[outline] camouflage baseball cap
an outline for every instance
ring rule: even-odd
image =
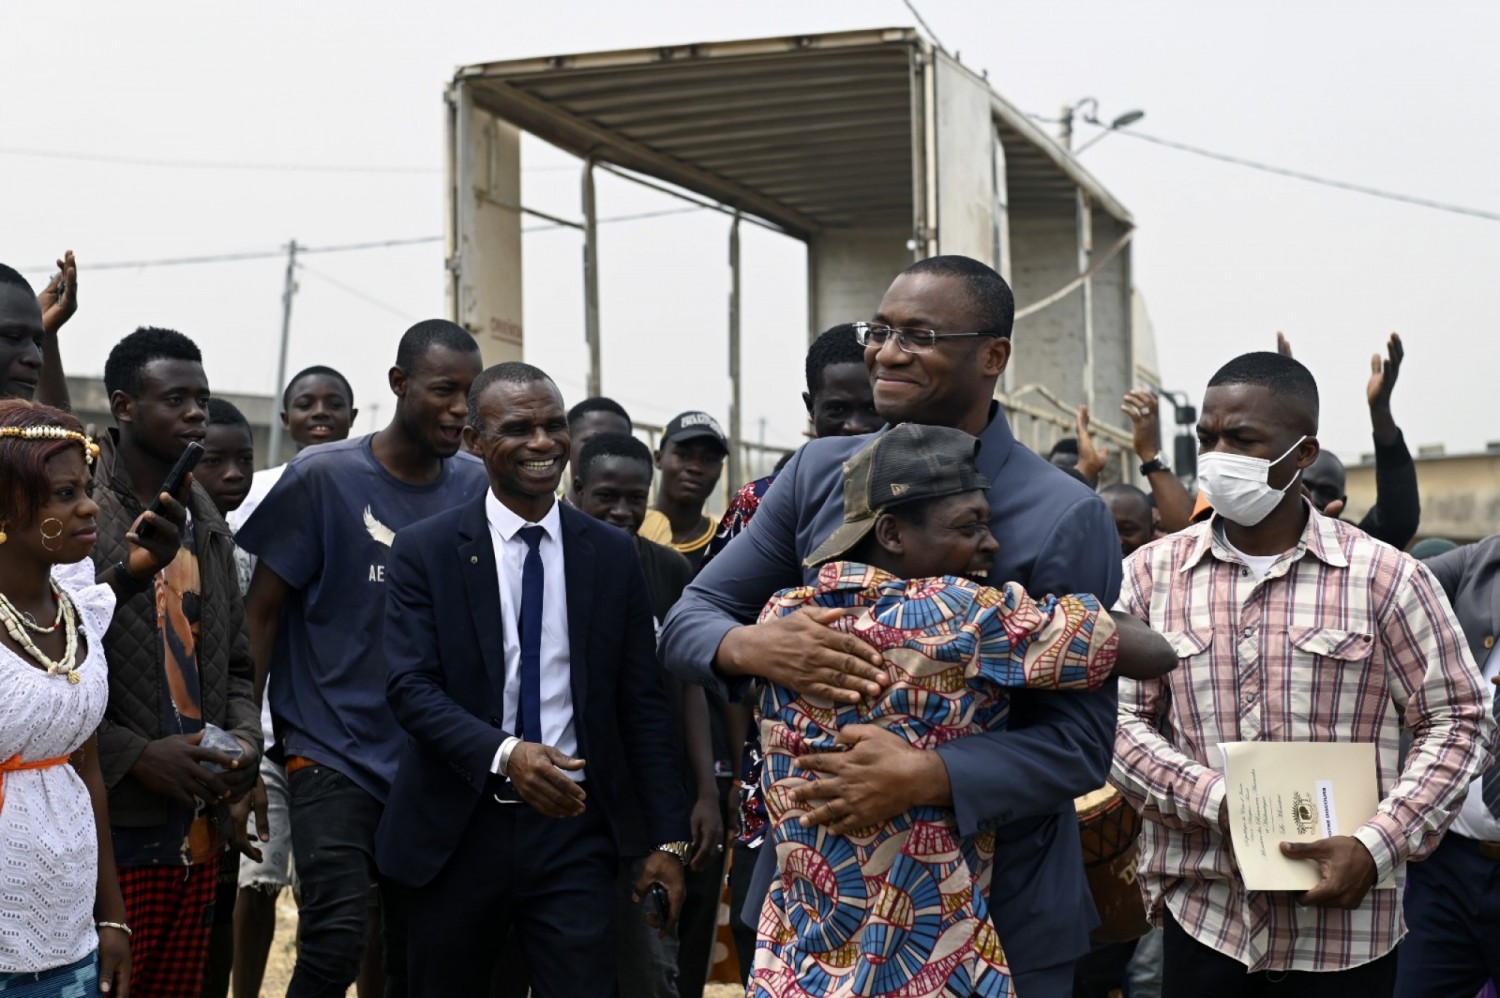
[[[977,469],[975,457],[980,445],[978,439],[958,429],[910,423],[903,423],[878,436],[844,464],[844,521],[803,563],[812,568],[848,554],[873,527],[879,514],[888,508],[919,500],[938,498],[991,487],[989,482]]]

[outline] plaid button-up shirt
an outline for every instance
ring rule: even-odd
[[[1178,669],[1160,680],[1120,683],[1120,721],[1111,780],[1146,816],[1138,874],[1148,907],[1159,922],[1162,904],[1193,938],[1246,964],[1249,970],[1329,971],[1357,966],[1389,953],[1405,932],[1401,909],[1406,861],[1430,853],[1461,805],[1467,786],[1490,760],[1495,731],[1474,664],[1449,604],[1425,566],[1347,524],[1312,512],[1297,547],[1279,557],[1261,582],[1215,532],[1217,517],[1143,548],[1128,560],[1119,606],[1166,635],[1182,659]],[[1378,778],[1384,794],[1376,815],[1353,832],[1374,859],[1380,880],[1394,873],[1397,889],[1372,890],[1356,910],[1298,906],[1296,893],[1246,891],[1219,830],[1218,813],[1226,792],[1218,743],[1255,740],[1368,742],[1376,745]],[[1402,719],[1414,738],[1404,770],[1397,767]]]

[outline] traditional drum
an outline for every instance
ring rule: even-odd
[[[1096,943],[1118,943],[1138,939],[1150,930],[1137,880],[1141,818],[1113,786],[1107,786],[1075,800],[1086,874],[1101,922],[1090,938]]]

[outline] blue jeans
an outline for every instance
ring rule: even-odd
[[[360,972],[371,911],[371,885],[380,885],[387,998],[406,998],[406,908],[403,888],[379,878],[374,859],[374,838],[384,806],[350,779],[328,766],[317,765],[297,770],[288,777],[292,850],[297,857],[300,892],[297,959],[287,998],[342,998]]]
[[[71,964],[36,973],[0,973],[0,993],[17,998],[98,998],[98,955],[96,951]]]
[[[1408,864],[1405,910],[1408,934],[1401,944],[1397,970],[1396,994],[1402,997],[1473,996],[1490,980],[1500,979],[1500,860],[1483,855],[1477,842],[1449,831],[1426,861]]]

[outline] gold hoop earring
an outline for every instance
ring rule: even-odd
[[[62,536],[64,524],[58,518],[46,518],[39,526],[39,531],[44,549],[51,551],[60,550],[61,544],[54,545],[47,542],[56,540]],[[53,532],[49,533],[46,526],[50,523],[57,525]]]
[[[8,536],[5,530],[5,525],[0,522],[0,544],[4,544],[8,540]]]

